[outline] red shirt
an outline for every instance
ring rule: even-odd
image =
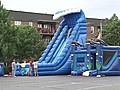
[[[30,66],[31,68],[33,63],[32,62],[32,61],[29,62]]]

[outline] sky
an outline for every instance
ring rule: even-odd
[[[115,13],[120,19],[120,0],[1,0],[2,3],[7,10],[11,10],[22,11],[31,12],[40,13],[53,14],[59,11],[73,8],[79,8],[83,10],[85,14],[86,17],[89,18],[98,18],[102,19],[107,18],[113,17],[111,16]]]

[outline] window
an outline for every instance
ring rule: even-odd
[[[44,28],[50,30],[52,30],[52,28],[51,24],[44,24]]]
[[[94,26],[91,26],[91,34],[94,34]]]
[[[14,21],[14,25],[21,25],[21,21]]]
[[[42,24],[38,24],[38,28],[42,28]]]
[[[48,25],[47,27],[47,24],[44,24],[44,28],[47,29]]]
[[[48,29],[51,30],[51,25],[48,25]]]
[[[29,26],[33,26],[33,22],[29,22]]]

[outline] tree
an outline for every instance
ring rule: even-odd
[[[45,42],[42,42],[42,35],[41,37],[40,33],[38,33],[36,29],[30,26],[14,26],[14,30],[15,28],[17,32],[18,32],[16,36],[17,36],[16,49],[15,58],[20,60],[29,59],[38,59],[38,58],[41,54],[45,48],[47,46],[43,43]]]
[[[44,46],[44,44],[41,39],[42,39],[42,36],[37,31],[35,28],[28,26],[16,26],[11,24],[9,20],[9,11],[5,9],[1,3],[0,1],[0,63],[1,61],[4,62],[10,62],[14,59],[20,59],[18,60],[29,59],[39,59],[37,58],[41,55],[41,51],[42,53],[46,46],[45,44]]]
[[[16,26],[11,24],[9,20],[9,11],[5,9],[1,3],[1,0],[0,3],[0,62],[4,62],[8,64],[6,68],[5,66],[5,73],[7,73],[11,71],[11,65],[10,65],[12,60],[15,59],[21,60],[26,59],[38,59],[41,54],[41,51],[42,53],[45,48],[47,46],[45,45],[44,44],[41,39],[42,39],[40,33],[38,33],[36,29],[32,27],[28,26]]]
[[[9,46],[6,42],[9,40],[5,39],[6,36],[7,38],[8,34],[6,35],[7,30],[11,29],[10,28],[10,24],[8,16],[9,16],[9,11],[6,10],[1,3],[1,0],[0,3],[0,61],[8,60],[6,59],[9,58],[5,55],[8,53],[8,49],[10,45],[9,43]],[[9,37],[8,36],[8,38],[9,38]]]
[[[120,37],[119,39],[120,35],[120,21],[116,15],[117,14],[113,14],[113,15],[110,19],[106,19],[105,25],[103,29],[103,40],[110,45],[120,45]]]

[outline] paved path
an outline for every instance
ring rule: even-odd
[[[120,90],[120,76],[107,76],[99,78],[94,77],[90,77],[74,76],[67,75],[64,75],[60,76],[47,76],[31,77],[15,77],[17,78],[9,77],[0,77],[0,90]]]

